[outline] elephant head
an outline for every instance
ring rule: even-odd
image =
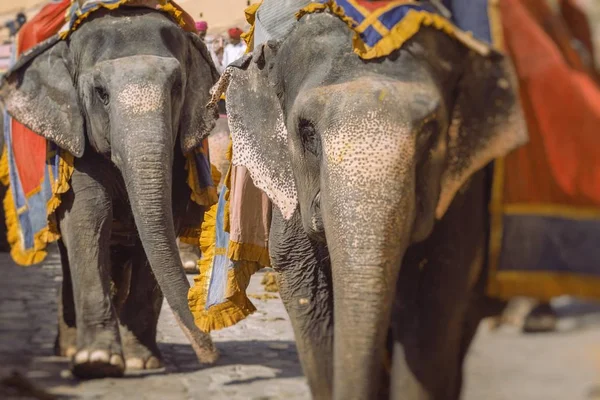
[[[363,60],[353,52],[353,33],[341,19],[330,13],[304,15],[284,36],[254,46],[253,52],[230,68],[231,80],[227,92],[227,104],[233,143],[233,163],[247,167],[256,186],[264,190],[286,219],[299,210],[304,229],[315,240],[325,241],[331,258],[334,299],[334,399],[367,399],[375,396],[396,281],[405,251],[411,244],[424,239],[431,233],[436,220],[442,217],[458,190],[468,182],[470,176],[495,158],[506,154],[526,141],[526,134],[510,78],[508,62],[495,51],[475,52],[439,30],[424,27],[400,49],[383,58]]]
[[[191,337],[193,344],[206,344],[207,339],[195,326],[187,305],[187,292],[189,285],[184,275],[177,249],[171,199],[174,155],[190,152],[206,137],[214,125],[214,116],[205,111],[204,104],[208,101],[210,88],[219,77],[205,46],[197,36],[183,30],[167,15],[150,9],[125,7],[114,11],[98,10],[66,39],[51,38],[26,53],[3,79],[0,88],[0,99],[13,118],[78,158],[85,158],[87,152],[96,152],[111,160],[122,173],[139,235],[157,281],[187,335]]]

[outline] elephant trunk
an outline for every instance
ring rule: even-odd
[[[216,351],[209,335],[199,330],[195,325],[187,300],[189,285],[179,256],[173,217],[172,202],[172,184],[173,144],[169,143],[171,135],[164,132],[164,123],[155,123],[153,128],[145,130],[136,129],[136,134],[126,139],[124,144],[117,147],[122,150],[112,155],[122,172],[136,225],[142,244],[154,275],[181,328],[190,341],[198,357],[201,362],[213,362],[216,358]]]
[[[370,132],[368,140],[362,135],[335,135],[346,140],[329,139],[325,136],[324,147],[325,157],[321,204],[324,227],[331,258],[334,295],[334,399],[376,399],[384,364],[385,343],[398,276],[405,251],[410,242],[415,216],[414,197],[414,136],[404,130],[383,127]],[[380,125],[374,120],[373,127]],[[360,140],[351,138],[360,136]]]

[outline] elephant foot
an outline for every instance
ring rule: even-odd
[[[125,364],[123,360],[123,356],[119,353],[112,352],[107,350],[93,349],[82,349],[77,352],[73,358],[72,372],[76,377],[84,379],[92,379],[110,377],[119,377],[123,376],[125,369]]]
[[[198,273],[198,269],[197,262],[200,257],[200,253],[198,247],[186,243],[180,242],[179,245],[179,252],[180,256],[184,269],[187,274],[194,274]]]
[[[76,340],[77,332],[76,328],[73,327],[69,328],[64,328],[59,325],[59,331],[56,338],[55,346],[54,350],[56,355],[61,357],[65,357],[72,358],[76,354],[77,350]]]
[[[145,346],[138,344],[133,344],[131,345],[125,345],[124,351],[125,355],[125,361],[126,369],[134,371],[157,369],[163,366],[160,355],[160,352],[156,351],[152,351]]]
[[[557,326],[558,318],[556,313],[548,303],[543,303],[533,308],[526,317],[522,329],[523,333],[541,333],[554,332]]]

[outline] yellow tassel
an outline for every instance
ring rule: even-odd
[[[7,144],[5,144],[2,150],[2,155],[0,159],[0,183],[5,186],[9,186],[10,184],[9,174],[8,157],[8,149],[6,145]]]
[[[251,5],[245,9],[245,16],[246,20],[250,26],[249,31],[242,34],[241,37],[247,45],[246,52],[247,53],[253,50],[253,42],[254,38],[255,22],[256,14],[258,9],[262,4],[262,0],[260,2]]]
[[[12,188],[9,186],[3,202],[7,229],[7,240],[11,248],[10,254],[16,264],[23,266],[28,266],[42,262],[45,258],[47,254],[45,249],[47,245],[46,240],[48,229],[47,227],[43,229],[34,236],[34,247],[30,249],[24,249],[21,240],[19,225],[18,214],[14,202],[12,192]]]

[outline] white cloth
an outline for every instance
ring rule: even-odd
[[[223,67],[225,68],[231,63],[236,60],[240,58],[245,54],[246,48],[246,44],[241,40],[237,45],[229,44],[225,45],[222,63]]]
[[[209,51],[210,54],[213,62],[219,74],[222,74],[224,71],[224,69],[220,62],[216,53],[213,48],[210,48]]]

